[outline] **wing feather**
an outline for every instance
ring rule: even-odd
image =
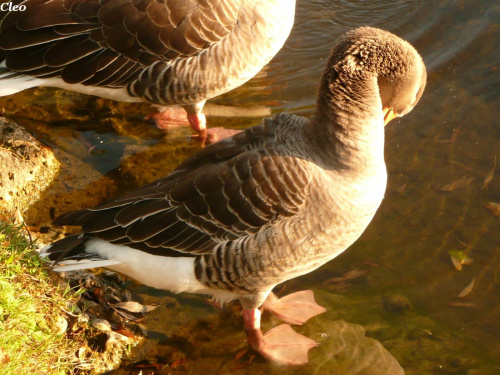
[[[155,62],[186,58],[197,54],[222,40],[236,27],[240,0],[120,0],[106,1],[90,0],[86,1],[76,0],[53,1],[29,0],[24,2],[27,10],[23,12],[10,12],[1,14],[0,48],[5,50],[7,67],[12,70],[35,76],[60,75],[66,82],[97,86],[124,86],[138,78],[139,74]],[[26,61],[19,56],[31,56],[34,60]],[[80,73],[78,66],[83,66]],[[108,52],[94,54],[99,51]]]

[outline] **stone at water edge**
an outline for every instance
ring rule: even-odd
[[[22,213],[40,198],[42,192],[53,180],[60,170],[60,164],[50,149],[39,142],[22,127],[15,123],[0,116],[0,215],[10,215],[18,209]]]

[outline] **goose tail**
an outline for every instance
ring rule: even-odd
[[[67,237],[49,245],[43,247],[40,251],[40,255],[41,259],[51,264],[54,271],[63,272],[87,269],[101,267],[107,267],[121,263],[120,261],[107,258],[104,254],[93,251],[93,247],[88,245],[90,238],[84,236],[80,234]]]
[[[45,79],[25,75],[19,72],[13,71],[6,67],[6,60],[4,60],[2,55],[0,55],[0,96],[5,96],[17,93],[26,89],[35,87],[43,85],[45,82]]]

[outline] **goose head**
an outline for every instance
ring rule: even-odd
[[[416,106],[422,95],[426,85],[427,75],[425,66],[421,57],[412,45],[398,37],[386,31],[369,28],[362,28],[357,31],[363,36],[371,35],[372,37],[376,35],[380,44],[379,53],[371,58],[381,62],[379,66],[378,83],[384,116],[384,124],[387,125],[389,121],[397,117],[401,117],[407,114]]]
[[[412,45],[395,35],[387,31],[370,27],[361,27],[349,32],[333,47],[329,62],[323,76],[320,93],[326,93],[326,98],[319,98],[320,112],[333,114],[334,118],[338,116],[346,118],[352,113],[351,118],[358,118],[363,116],[383,118],[385,125],[394,118],[403,116],[410,112],[420,99],[424,90],[427,78],[426,69],[421,57]]]

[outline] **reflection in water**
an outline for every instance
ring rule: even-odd
[[[500,257],[500,219],[484,205],[500,202],[500,174],[494,160],[500,158],[499,95],[500,70],[496,67],[500,53],[498,20],[500,15],[500,4],[487,0],[389,0],[385,1],[337,0],[303,0],[298,2],[295,27],[285,47],[259,76],[244,86],[213,101],[214,105],[249,108],[265,107],[274,112],[287,111],[309,115],[314,102],[318,79],[333,41],[346,30],[361,25],[371,25],[387,29],[412,42],[423,57],[429,70],[429,82],[419,106],[400,125],[396,120],[387,129],[386,161],[389,173],[389,183],[385,201],[365,234],[349,251],[316,272],[286,284],[287,291],[314,288],[319,304],[328,307],[328,312],[308,323],[300,332],[322,344],[310,353],[310,364],[299,369],[277,369],[258,359],[237,373],[351,374],[348,366],[362,363],[365,351],[357,350],[358,357],[330,347],[340,320],[363,326],[367,336],[381,343],[408,374],[500,374],[500,298],[499,287]],[[199,146],[188,141],[189,129],[180,128],[164,134],[141,120],[149,109],[147,105],[123,104],[50,89],[39,89],[0,100],[7,114],[56,149],[59,160],[68,166],[52,192],[47,192],[46,205],[34,208],[32,221],[46,222],[51,206],[56,214],[83,205],[88,206],[164,175]],[[174,348],[188,359],[188,372],[234,373],[233,356],[245,346],[242,328],[231,309],[223,313],[214,311],[198,297],[168,295],[131,283],[130,287],[143,299],[168,304],[150,313],[146,324],[149,331],[166,333],[166,341],[152,334],[158,355]],[[240,128],[256,124],[262,115],[239,114],[233,117],[208,117],[209,125]],[[458,297],[474,278],[473,288],[464,296]],[[268,317],[264,324],[265,331],[277,323]]]

